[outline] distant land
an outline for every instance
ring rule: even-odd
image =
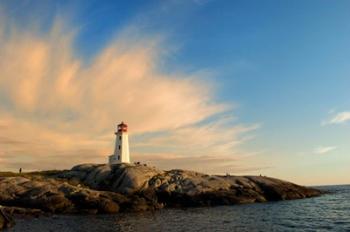
[[[20,216],[35,216],[55,214],[114,214],[120,212],[134,212],[160,209],[166,207],[188,207],[226,205],[285,200],[299,199],[319,196],[322,192],[316,189],[302,186],[274,178],[262,176],[233,176],[229,175],[223,176],[202,174],[197,172],[177,169],[165,171],[139,164],[118,164],[114,165],[100,164],[82,164],[74,167],[70,170],[60,170],[24,173],[18,173],[4,172],[0,173],[0,229],[10,227],[14,225],[13,217]]]

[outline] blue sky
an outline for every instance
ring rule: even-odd
[[[43,36],[49,32],[57,19],[62,19],[68,31],[73,30],[75,35],[72,45],[74,57],[79,57],[84,66],[89,66],[98,54],[121,36],[130,32],[130,43],[158,39],[157,60],[155,70],[172,78],[191,79],[194,74],[197,80],[214,89],[210,91],[210,103],[231,105],[232,109],[221,111],[204,118],[193,121],[187,125],[203,125],[228,117],[235,117],[227,123],[230,127],[241,126],[248,127],[258,125],[239,146],[238,153],[246,153],[238,164],[246,167],[247,172],[254,174],[263,174],[291,180],[304,184],[328,184],[349,183],[348,168],[350,162],[349,125],[350,120],[346,117],[341,120],[331,121],[342,113],[350,112],[350,69],[348,63],[350,59],[350,28],[349,1],[250,1],[199,0],[189,1],[154,1],[48,1],[44,2],[24,1],[4,1],[0,5],[7,22],[13,22],[18,31],[25,30],[29,23],[39,25],[38,37]],[[134,151],[142,155],[152,150],[162,150],[164,145],[154,145],[150,150],[141,145]],[[148,135],[143,131],[134,136],[134,141],[140,142]],[[149,131],[165,135],[170,128]],[[167,168],[173,168],[165,161],[158,164]],[[238,168],[234,173],[241,174],[248,174]],[[162,159],[162,154],[153,159]],[[12,104],[5,101],[3,96],[3,103]],[[203,153],[200,157],[208,155]]]

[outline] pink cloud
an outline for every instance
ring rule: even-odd
[[[0,168],[15,168],[16,164],[35,169],[40,164],[43,169],[54,167],[61,157],[67,158],[59,168],[81,162],[104,162],[113,147],[113,127],[118,121],[126,120],[130,126],[131,136],[137,136],[146,133],[162,132],[166,137],[150,137],[132,146],[139,147],[143,145],[173,149],[178,155],[186,146],[194,156],[214,155],[234,155],[237,146],[246,140],[241,135],[256,128],[251,126],[233,125],[232,121],[218,115],[231,109],[233,105],[214,102],[214,90],[209,80],[203,81],[203,74],[193,73],[165,73],[157,70],[166,49],[164,44],[158,37],[134,36],[129,33],[122,34],[109,43],[88,63],[76,55],[73,46],[75,32],[64,29],[64,23],[58,19],[47,34],[40,33],[34,28],[20,29],[1,20],[0,25],[0,69],[3,73],[0,77],[0,127],[4,138],[0,145],[4,153],[0,153]],[[216,116],[217,122],[198,125],[204,120]],[[21,141],[22,143],[5,143],[5,138],[9,141]],[[90,150],[90,155],[80,152]]]

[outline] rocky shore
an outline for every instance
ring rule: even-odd
[[[30,173],[19,175],[12,175],[0,176],[0,229],[8,227],[13,225],[12,215],[26,215],[39,216],[45,214],[56,214],[60,213],[71,214],[75,213],[94,214],[112,214],[117,212],[154,210],[166,207],[181,207],[204,206],[225,205],[284,200],[300,199],[317,196],[321,194],[319,190],[301,186],[274,178],[259,176],[220,176],[208,175],[191,171],[179,170],[164,171],[142,165],[119,164],[115,166],[91,164],[82,164],[74,167],[70,170]]]

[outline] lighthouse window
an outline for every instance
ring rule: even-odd
[[[119,140],[121,140],[121,136],[119,136]]]
[[[120,160],[120,156],[118,156],[118,160]]]
[[[119,149],[120,151],[121,147],[119,144]]]

